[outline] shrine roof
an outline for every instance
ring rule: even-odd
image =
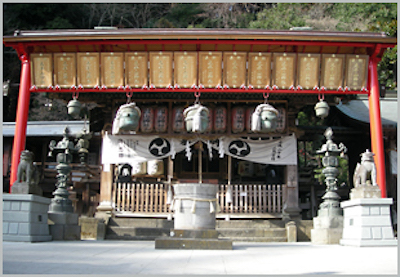
[[[139,40],[158,39],[156,40],[171,39],[178,40],[183,39],[202,40],[206,39],[217,40],[277,40],[300,41],[354,42],[375,43],[397,43],[397,38],[389,37],[383,33],[361,32],[342,32],[320,31],[307,31],[287,30],[283,31],[252,29],[186,29],[172,28],[168,29],[146,28],[140,29],[69,29],[47,30],[16,30],[13,36],[4,36],[4,41],[9,43],[16,42],[50,41],[71,40],[81,41],[85,40]]]
[[[85,121],[31,121],[27,123],[26,136],[31,137],[36,136],[34,137],[42,136],[55,137],[59,137],[63,136],[64,130],[67,125],[70,132],[70,136],[74,136],[80,133],[84,127],[89,131],[90,125],[85,126]],[[2,127],[3,137],[13,137],[15,134],[15,122],[3,122]]]
[[[370,123],[369,106],[368,99],[356,99],[344,104],[342,103],[336,106],[340,111],[349,117],[363,123]],[[396,128],[398,119],[398,105],[397,98],[393,99],[385,98],[380,98],[380,108],[382,124],[383,128]]]

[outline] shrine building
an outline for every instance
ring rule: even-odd
[[[70,193],[86,194],[86,210],[76,210],[83,215],[92,206],[90,216],[105,214],[114,217],[149,217],[166,218],[170,215],[168,195],[174,183],[209,183],[218,186],[219,219],[268,219],[295,218],[311,219],[315,214],[323,187],[315,182],[311,149],[322,147],[316,138],[322,135],[327,127],[332,126],[335,143],[343,142],[348,148],[348,182],[341,197],[345,199],[352,184],[351,177],[362,152],[369,148],[373,153],[377,170],[377,181],[383,197],[397,194],[388,188],[395,187],[387,177],[388,158],[384,151],[394,142],[393,133],[389,138],[383,134],[377,66],[385,50],[397,46],[397,40],[382,33],[305,31],[275,31],[244,29],[96,29],[92,30],[58,30],[16,31],[14,36],[3,36],[4,46],[15,49],[21,61],[21,76],[15,130],[11,156],[10,187],[15,180],[21,151],[25,149],[38,152],[38,162],[44,172],[50,172],[55,163],[42,156],[48,149],[48,141],[41,141],[40,150],[26,147],[29,103],[31,94],[44,93],[51,99],[77,100],[84,104],[91,103],[94,108],[89,111],[88,124],[93,135],[90,141],[88,165],[82,169],[84,178],[70,180]],[[368,101],[368,126],[364,129],[344,124],[347,114],[335,106],[353,103],[361,98]],[[126,104],[131,104],[138,116],[138,126],[133,130],[119,132],[115,130],[117,111]],[[195,104],[206,107],[208,123],[201,132],[189,131],[186,113]],[[319,101],[328,104],[329,113],[321,118],[314,115],[317,125],[299,126],[299,113],[313,108]],[[259,105],[266,105],[276,119],[273,128],[262,126],[255,132],[251,116]],[[227,202],[227,190],[233,193]],[[85,118],[71,119],[81,122]]]

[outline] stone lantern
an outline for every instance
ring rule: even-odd
[[[333,130],[329,127],[325,132],[324,135],[328,141],[315,153],[319,154],[323,154],[322,163],[325,168],[321,171],[325,176],[326,192],[322,197],[323,201],[320,205],[318,212],[318,216],[313,219],[314,225],[314,229],[311,230],[311,241],[316,244],[338,244],[340,239],[341,239],[343,227],[343,213],[339,201],[340,197],[336,192],[338,188],[337,181],[339,161],[338,157],[341,153],[345,153],[347,150],[343,143],[335,144],[332,139],[333,135]]]
[[[57,152],[56,160],[58,163],[56,167],[57,173],[56,189],[53,193],[54,197],[51,201],[48,212],[48,218],[51,223],[49,226],[51,235],[53,240],[79,240],[80,236],[79,215],[73,212],[72,202],[69,198],[69,192],[67,189],[67,182],[68,176],[71,171],[71,166],[69,165],[72,161],[73,153],[77,153],[83,147],[74,146],[73,142],[70,139],[70,132],[67,126],[64,130],[63,139],[57,143],[53,139],[50,143],[49,147],[50,149],[49,156],[52,156],[54,151]]]
[[[73,212],[72,201],[68,199],[69,193],[67,189],[67,183],[68,175],[71,170],[71,166],[68,164],[72,162],[72,153],[78,150],[70,140],[68,126],[64,130],[63,139],[56,144],[56,141],[52,140],[49,146],[50,149],[49,156],[52,156],[54,151],[58,152],[56,158],[56,160],[58,163],[56,167],[57,173],[57,181],[56,185],[57,189],[53,193],[54,197],[51,202],[49,209],[50,212]]]
[[[86,158],[89,152],[88,150],[89,146],[89,141],[92,137],[92,135],[85,127],[81,132],[76,135],[78,136],[76,136],[78,140],[76,146],[78,154],[79,155],[81,164],[84,164],[86,160]]]

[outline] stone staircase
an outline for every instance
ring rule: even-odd
[[[232,219],[229,221],[221,220],[217,220],[216,225],[216,229],[219,239],[235,241],[266,242],[287,242],[287,237],[285,224],[282,220],[274,219],[248,219],[244,220]],[[107,226],[105,239],[110,240],[154,240],[160,237],[170,237],[170,231],[174,228],[173,220],[169,220],[161,218],[111,218]]]
[[[227,221],[223,220],[218,220],[216,224],[216,229],[219,233],[219,239],[229,239],[233,241],[240,241],[263,242],[287,242],[287,235],[286,231],[285,224],[282,220],[278,219],[256,219],[252,220],[250,219],[232,220]]]
[[[174,226],[173,221],[161,218],[117,218],[110,218],[106,230],[105,240],[154,240],[158,237],[166,237],[170,236],[170,231]]]

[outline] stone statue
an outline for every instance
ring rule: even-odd
[[[374,154],[367,149],[366,152],[361,154],[361,163],[362,164],[358,163],[354,172],[353,179],[354,188],[350,191],[350,199],[367,198],[381,198],[381,191],[377,184],[376,173],[376,169],[373,158]]]
[[[361,185],[370,185],[377,186],[376,175],[376,168],[373,157],[374,153],[370,152],[367,148],[366,152],[365,152],[360,155],[361,157],[361,164],[357,163],[353,178],[354,187],[357,187]]]
[[[17,171],[17,179],[12,186],[11,193],[20,194],[33,194],[42,195],[43,193],[42,189],[39,186],[39,173],[34,163],[33,164],[34,155],[31,151],[25,150],[21,152],[20,161]]]

